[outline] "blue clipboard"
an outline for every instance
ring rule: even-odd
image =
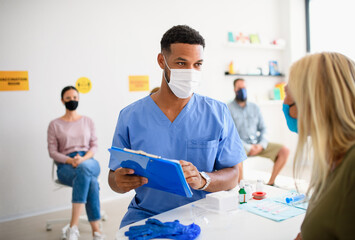
[[[109,150],[114,161],[110,161],[109,167],[111,170],[115,170],[120,167],[133,169],[136,175],[142,176],[148,178],[148,183],[143,186],[183,196],[190,198],[193,194],[184,176],[182,168],[179,161],[175,160],[164,159],[158,156],[146,153],[139,150],[137,151],[124,148],[111,147]]]

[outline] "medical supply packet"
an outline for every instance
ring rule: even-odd
[[[308,204],[307,202],[300,202],[296,204],[287,204],[285,200],[286,196],[292,196],[292,194],[296,194],[292,191],[291,191],[286,194],[279,197],[271,198],[266,199],[258,201],[253,201],[246,204],[240,205],[240,208],[248,211],[255,214],[272,220],[277,222],[285,220],[299,215],[305,213],[307,208]]]
[[[274,201],[282,203],[284,203],[287,201],[285,200],[287,197],[291,197],[299,195],[298,191],[292,190],[287,193],[279,197],[272,198]],[[306,197],[304,200],[289,204],[288,205],[305,210],[307,210],[308,206],[308,201]]]

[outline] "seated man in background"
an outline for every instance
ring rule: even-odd
[[[271,176],[267,184],[273,186],[277,176],[286,163],[289,155],[289,149],[282,145],[268,142],[265,136],[266,128],[260,109],[255,103],[247,102],[247,93],[244,79],[240,78],[234,80],[234,90],[236,94],[236,99],[227,105],[229,109],[243,144],[245,150],[248,156],[259,156],[268,158],[274,161],[274,164]],[[241,162],[239,165],[239,182],[243,177],[243,167]]]

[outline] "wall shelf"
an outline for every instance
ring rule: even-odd
[[[263,101],[259,101],[255,102],[259,105],[266,106],[274,105],[278,106],[283,104],[283,100],[261,100]]]
[[[225,46],[229,47],[249,49],[262,49],[279,50],[283,50],[285,49],[285,45],[281,45],[267,44],[261,44],[243,43],[233,42],[229,42],[225,44],[227,45]]]
[[[249,74],[230,74],[227,72],[225,72],[225,75],[228,76],[243,77],[282,77],[286,76],[284,74],[278,75],[265,75]]]

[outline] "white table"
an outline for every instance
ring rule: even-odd
[[[206,210],[206,199],[203,199],[180,207],[155,216],[153,217],[163,222],[179,220],[181,224],[187,225],[193,223],[198,224],[201,228],[201,233],[197,240],[218,240],[235,239],[242,240],[246,239],[251,240],[265,240],[269,239],[276,240],[280,239],[281,240],[294,239],[300,231],[300,227],[305,214],[300,215],[280,222],[276,222],[268,219],[240,209],[227,212]],[[288,191],[266,185],[264,189],[268,197],[277,197],[287,192]],[[123,235],[130,226],[145,224],[146,219],[140,221],[125,227],[119,230],[116,235],[116,239],[129,239]],[[253,202],[258,200],[249,200]]]

